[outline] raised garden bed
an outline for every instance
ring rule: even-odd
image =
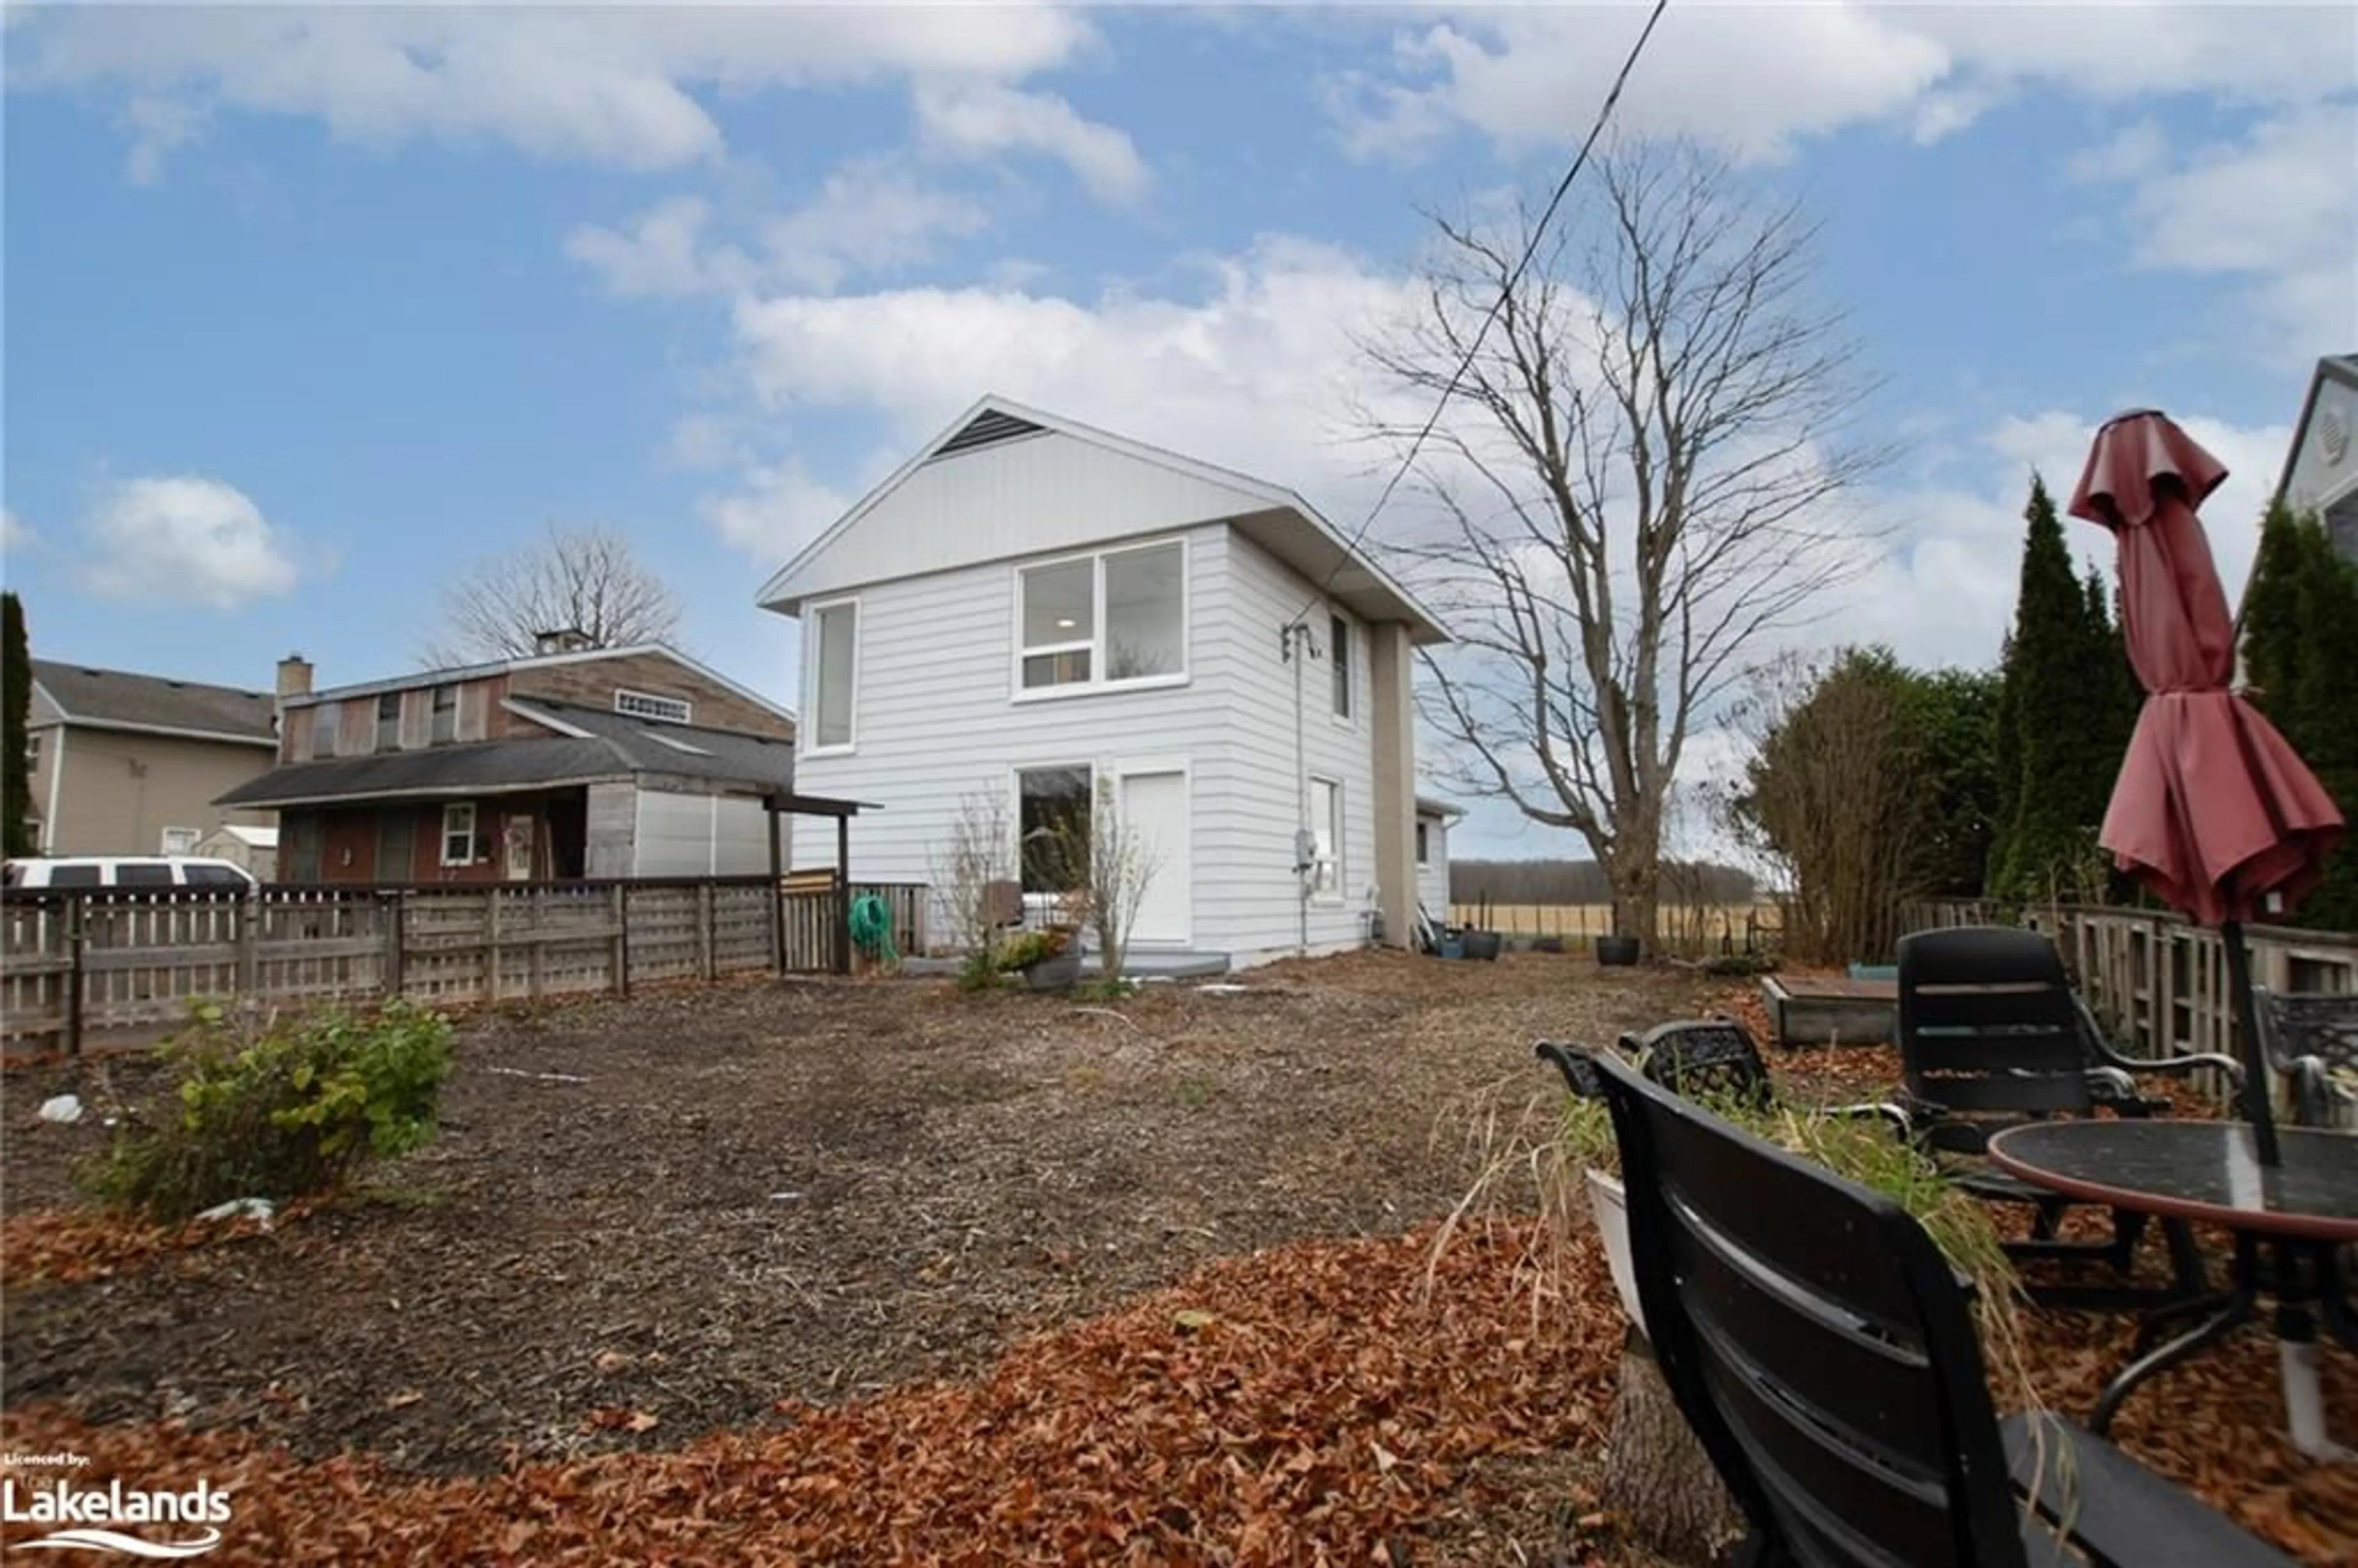
[[[1897,980],[1812,975],[1771,975],[1761,979],[1760,988],[1774,1043],[1786,1047],[1817,1044],[1868,1045],[1887,1044],[1896,1037]]]

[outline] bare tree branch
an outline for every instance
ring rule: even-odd
[[[445,589],[439,631],[421,653],[422,662],[434,668],[532,654],[542,633],[578,631],[596,648],[673,640],[680,620],[680,601],[615,529],[552,526],[538,539],[509,554],[476,561]]]
[[[1431,503],[1423,524],[1390,546],[1459,635],[1455,644],[1424,651],[1421,716],[1445,739],[1451,781],[1468,794],[1508,800],[1531,819],[1580,833],[1613,885],[1621,929],[1652,939],[1666,813],[1689,737],[1712,721],[1767,638],[1807,622],[1828,592],[1872,563],[1868,535],[1844,516],[1842,499],[1890,455],[1850,438],[1868,383],[1840,316],[1813,303],[1817,230],[1792,206],[1763,204],[1742,192],[1725,164],[1691,147],[1626,144],[1603,157],[1584,233],[1559,228],[1503,304],[1418,462],[1416,493]],[[1436,250],[1411,319],[1358,344],[1363,362],[1387,395],[1354,406],[1363,438],[1401,452],[1419,427],[1375,412],[1439,396],[1530,238],[1532,218],[1492,227],[1432,214]]]

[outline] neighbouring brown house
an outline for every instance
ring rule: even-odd
[[[28,716],[29,772],[36,840],[44,855],[191,853],[198,840],[225,822],[265,827],[274,820],[268,808],[221,808],[216,798],[271,769],[277,745],[272,694],[35,658]]]
[[[278,812],[277,879],[288,882],[429,882],[754,874],[769,869],[768,796],[792,790],[794,716],[674,649],[656,644],[611,649],[585,648],[578,633],[548,633],[535,655],[313,691],[310,665],[296,655],[279,665],[279,766],[221,796],[223,806],[268,807]]]

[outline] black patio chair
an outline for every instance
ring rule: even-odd
[[[1746,1568],[2023,1568],[2082,1562],[2106,1568],[2287,1568],[2291,1561],[2093,1435],[2054,1418],[1996,1420],[1965,1298],[1950,1267],[1924,1229],[1892,1201],[1753,1137],[1606,1055],[1592,1061],[1619,1144],[1635,1270],[1647,1324],[1667,1387],[1741,1509],[1749,1530],[1736,1562]]]
[[[2286,1079],[2296,1125],[2328,1128],[2358,1125],[2358,994],[2276,991],[2255,986],[2264,1056],[2273,1073]]]
[[[1774,1085],[1760,1049],[1742,1022],[1725,1015],[1664,1022],[1642,1032],[1624,1032],[1617,1039],[1619,1053],[1650,1080],[1672,1092],[1710,1101],[1721,1098],[1765,1109],[1774,1100]],[[1543,1041],[1536,1044],[1536,1054],[1556,1066],[1575,1096],[1586,1098],[1601,1098],[1587,1051],[1576,1045]],[[1889,1104],[1863,1104],[1823,1108],[1829,1114],[1877,1116],[1905,1131],[1909,1125],[1904,1110]]]
[[[1963,927],[1911,934],[1898,943],[1898,1030],[1903,1080],[1902,1102],[1920,1141],[1965,1189],[1991,1202],[2030,1206],[2033,1211],[2030,1237],[2006,1244],[2018,1261],[2096,1262],[2126,1276],[2147,1221],[2142,1214],[2115,1210],[2108,1240],[2065,1240],[2058,1228],[2076,1201],[1996,1170],[1985,1158],[1988,1139],[2006,1127],[2054,1116],[2091,1117],[2101,1108],[2136,1118],[2168,1111],[2169,1101],[2141,1093],[2130,1070],[2177,1073],[2211,1069],[2234,1080],[2241,1071],[2232,1059],[2213,1054],[2137,1061],[2115,1050],[2071,985],[2054,945],[2039,934],[2011,927]],[[2177,1282],[2169,1290],[2026,1281],[2031,1298],[2048,1304],[2098,1308],[2137,1307],[2199,1295],[2207,1289],[2200,1254],[2184,1221],[2162,1221]]]

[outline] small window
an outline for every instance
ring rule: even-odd
[[[193,852],[200,833],[195,828],[168,827],[161,831],[159,852],[168,856],[185,856]]]
[[[124,887],[171,886],[173,881],[173,869],[168,865],[150,862],[122,862],[115,867],[115,885]]]
[[[334,758],[338,753],[338,730],[340,723],[340,703],[331,701],[317,705],[313,709],[311,756],[316,759]]]
[[[1350,719],[1353,711],[1351,624],[1339,615],[1331,615],[1330,620],[1330,646],[1332,654],[1332,703],[1334,715],[1338,719]]]
[[[853,744],[857,652],[857,602],[844,601],[823,606],[815,611],[809,644],[812,655],[808,708],[811,721],[810,744],[812,749],[848,748]]]
[[[26,754],[26,767],[28,774],[38,770],[41,749],[41,734],[36,731],[27,734]]]
[[[376,700],[376,720],[373,750],[379,752],[398,750],[402,696],[398,691],[381,694]]]
[[[1431,865],[1429,848],[1429,824],[1420,821],[1415,826],[1415,861],[1421,868]]]
[[[1336,781],[1313,778],[1311,784],[1312,828],[1314,838],[1314,862],[1311,869],[1312,892],[1323,896],[1339,896],[1343,886],[1344,808],[1342,785]]]
[[[455,741],[460,688],[454,685],[442,685],[433,687],[431,700],[430,743],[439,745]]]
[[[100,874],[98,866],[86,864],[58,865],[50,871],[49,884],[53,887],[97,887],[100,883]]]
[[[619,687],[614,693],[614,708],[617,713],[659,721],[686,724],[692,720],[692,706],[688,701],[675,697],[644,693]]]
[[[1018,775],[1018,830],[1022,887],[1025,893],[1055,893],[1071,891],[1086,869],[1075,862],[1087,860],[1091,814],[1092,770],[1083,765],[1022,770]]]
[[[464,866],[473,863],[476,828],[476,806],[472,803],[451,803],[444,807],[442,822],[442,842],[440,862],[445,867]]]

